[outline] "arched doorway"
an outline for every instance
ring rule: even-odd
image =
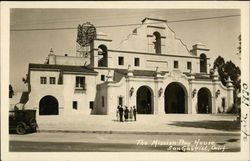
[[[40,100],[39,105],[39,115],[58,115],[58,102],[56,98],[52,96],[45,96]]]
[[[137,91],[137,110],[138,114],[153,114],[153,96],[152,91],[149,87],[145,86],[141,86]]]
[[[165,97],[164,95],[165,101],[165,113],[185,113],[186,105],[187,105],[186,102],[187,101],[185,97],[185,92],[183,88],[179,83],[173,82],[168,85],[165,90]]]
[[[209,89],[205,88],[201,88],[198,92],[198,105],[197,112],[200,113],[212,113],[212,106],[211,91],[210,93]]]

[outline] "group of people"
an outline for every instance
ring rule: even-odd
[[[130,107],[130,108],[129,110],[127,106],[122,107],[121,105],[118,105],[116,113],[117,119],[118,120],[121,122],[123,122],[123,118],[124,116],[124,120],[127,121],[129,120],[127,119],[133,120],[133,117],[135,122],[136,120],[136,115],[137,111],[135,107],[136,106]]]

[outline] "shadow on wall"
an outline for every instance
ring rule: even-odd
[[[220,121],[205,120],[203,121],[194,121],[190,122],[176,121],[172,123],[168,124],[169,125],[183,127],[203,128],[207,129],[211,129],[225,131],[240,131],[240,122],[236,121],[224,121],[226,120]]]

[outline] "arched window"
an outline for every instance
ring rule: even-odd
[[[99,45],[98,48],[98,67],[107,67],[108,65],[108,57],[107,52],[108,54],[107,49],[108,48],[104,45]]]
[[[155,51],[156,54],[160,54],[161,52],[161,36],[159,32],[154,32],[153,34],[155,39],[153,43],[154,43],[154,47]]]
[[[207,58],[205,54],[201,54],[200,57],[200,72],[208,73],[207,72]]]

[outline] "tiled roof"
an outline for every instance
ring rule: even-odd
[[[86,67],[87,66],[77,66],[63,65],[59,65],[43,64],[29,64],[29,69],[38,69],[43,70],[41,69],[48,70],[59,70],[69,72],[78,72],[91,73],[96,74],[97,72],[91,69]]]

